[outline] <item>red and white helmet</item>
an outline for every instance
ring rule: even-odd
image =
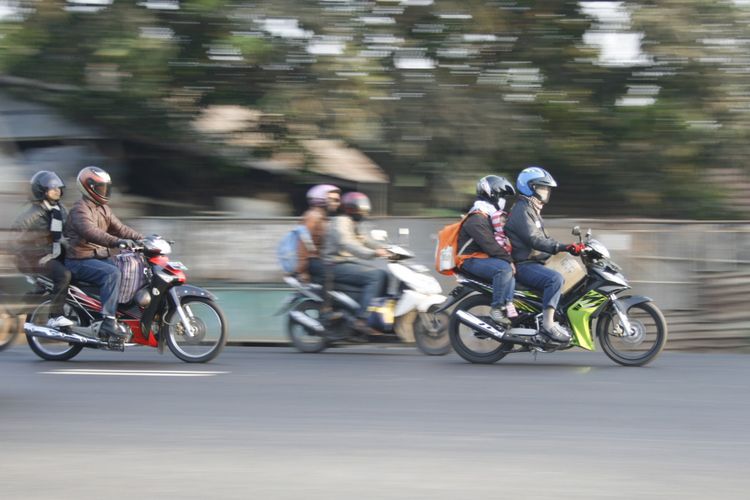
[[[327,200],[328,194],[333,192],[338,193],[342,192],[337,186],[329,184],[319,184],[309,189],[307,193],[307,201],[310,206],[325,207],[327,204]]]
[[[97,204],[102,205],[107,204],[110,198],[112,184],[110,175],[105,171],[98,167],[93,166],[89,166],[82,169],[77,176],[77,184],[84,197],[92,201]]]
[[[369,198],[364,193],[358,192],[349,192],[344,195],[342,199],[342,206],[345,213],[351,216],[368,216],[371,210],[371,204]]]

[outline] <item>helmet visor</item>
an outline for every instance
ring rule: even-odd
[[[92,181],[90,184],[91,191],[100,197],[104,199],[109,199],[111,190],[111,183],[107,182],[98,182]]]

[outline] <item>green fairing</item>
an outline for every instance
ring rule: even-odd
[[[568,308],[567,313],[569,322],[573,329],[574,337],[571,342],[572,345],[576,345],[587,350],[593,351],[595,348],[590,326],[590,320],[591,316],[608,298],[595,290],[591,290]]]

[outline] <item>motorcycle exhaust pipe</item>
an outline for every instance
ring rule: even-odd
[[[300,311],[291,311],[289,314],[291,319],[297,323],[308,329],[320,334],[325,333],[325,328],[320,322],[304,313]]]
[[[24,325],[24,331],[27,335],[61,341],[91,347],[106,347],[108,344],[102,340],[96,339],[73,333],[69,333],[63,332],[47,327],[25,322]]]
[[[463,310],[456,311],[456,316],[461,323],[492,337],[496,340],[502,340],[505,333],[504,331],[494,327],[475,316]]]

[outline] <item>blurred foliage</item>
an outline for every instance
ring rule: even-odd
[[[178,2],[95,2],[100,5],[85,10],[81,1],[31,0],[15,2],[18,14],[0,22],[0,73],[71,86],[77,90],[46,98],[78,116],[96,120],[128,138],[193,145],[203,140],[190,124],[208,104],[240,104],[283,119],[274,133],[280,149],[291,150],[297,140],[315,137],[342,138],[376,158],[398,186],[400,177],[418,187],[424,209],[456,208],[457,193],[468,193],[476,176],[492,172],[511,176],[532,163],[548,167],[561,186],[550,209],[572,213],[708,218],[734,216],[725,185],[710,183],[714,167],[747,171],[750,96],[749,13],[743,2],[688,0],[605,2],[604,16],[592,15],[597,2],[498,0],[295,0],[186,0]],[[591,35],[640,35],[640,53],[626,61],[600,59],[597,47],[584,41]],[[399,205],[398,188],[393,188],[393,212],[418,210],[411,204]]]

